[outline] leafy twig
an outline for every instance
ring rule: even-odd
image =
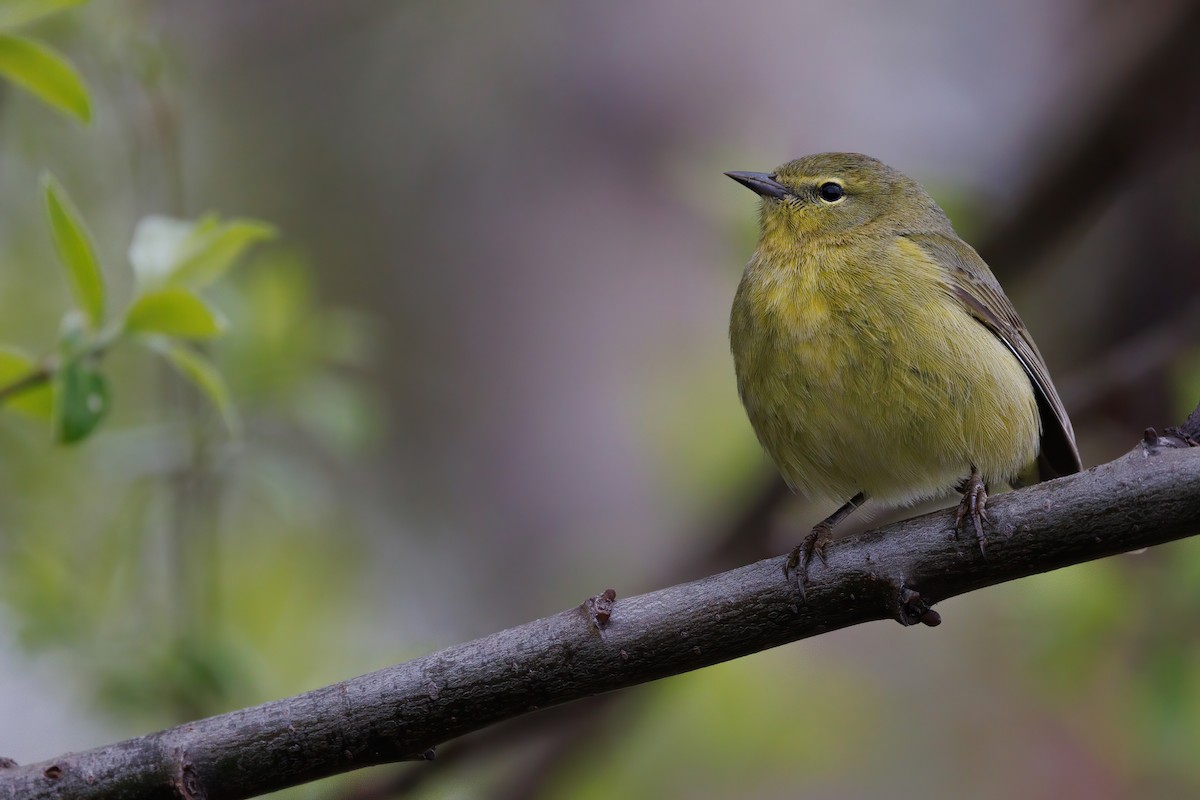
[[[5,385],[0,387],[0,405],[25,392],[39,387],[48,384],[56,374],[58,367],[58,361],[51,359],[47,359],[39,366],[23,376]]]

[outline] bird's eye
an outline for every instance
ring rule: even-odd
[[[834,203],[841,199],[845,196],[845,188],[840,184],[832,181],[828,181],[821,184],[818,188],[818,194],[821,199],[828,203]]]

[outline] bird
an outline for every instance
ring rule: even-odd
[[[1082,467],[1071,422],[1034,340],[986,263],[956,232],[945,213],[918,182],[875,158],[857,153],[819,153],[787,162],[772,172],[724,173],[761,197],[758,241],[739,282],[730,315],[730,341],[739,396],[758,439],[791,489],[840,506],[791,551],[783,566],[804,591],[814,554],[824,561],[833,528],[869,500],[891,508],[961,491],[954,529],[957,538],[968,520],[985,558],[988,488],[1003,482],[1016,487],[1078,472]]]

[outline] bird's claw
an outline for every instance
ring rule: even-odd
[[[959,538],[959,534],[964,520],[969,516],[981,554],[986,556],[986,549],[987,539],[983,529],[984,522],[991,523],[986,509],[988,497],[986,486],[979,473],[973,470],[962,489],[963,495],[956,512],[954,532],[955,538]]]
[[[790,580],[794,580],[803,600],[809,578],[809,568],[814,556],[819,557],[823,565],[827,565],[826,547],[831,538],[832,532],[832,526],[823,523],[816,525],[802,543],[793,548],[785,562],[783,568],[785,576]]]

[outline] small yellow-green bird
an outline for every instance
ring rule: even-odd
[[[787,559],[785,573],[803,568],[797,582],[803,590],[814,553],[823,559],[832,528],[869,498],[888,505],[910,504],[956,490],[963,492],[954,530],[969,516],[982,552],[988,484],[1022,485],[1080,471],[1081,464],[1070,421],[1035,343],[984,260],[956,234],[947,216],[918,183],[870,156],[828,152],[791,161],[771,173],[731,172],[725,174],[761,195],[760,238],[741,279],[732,308],[730,337],[740,397],[758,438],[792,488],[844,505],[816,526]]]

